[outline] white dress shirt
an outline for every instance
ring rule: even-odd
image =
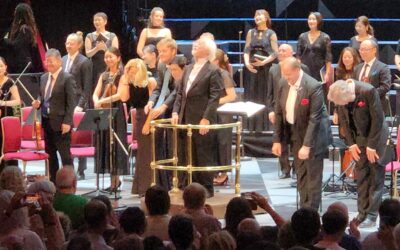
[[[367,62],[365,62],[360,72],[360,74],[358,78],[361,82],[362,81],[364,80],[362,79],[364,75],[367,76],[368,76],[370,71],[373,64],[376,59],[377,58],[373,58],[371,61]],[[367,69],[365,69],[366,65],[368,65]]]
[[[51,97],[51,93],[53,89],[58,76],[62,69],[61,67],[53,74],[49,73],[49,75],[45,90],[45,95],[43,96],[46,96],[48,91],[50,91],[50,95]]]
[[[186,91],[185,89],[186,94],[187,94],[192,84],[196,78],[198,74],[205,64],[207,63],[208,59],[206,58],[199,58],[201,59],[197,59],[189,76],[188,81],[186,85]]]
[[[297,80],[293,85],[289,84],[289,90],[287,99],[286,104],[286,121],[290,124],[294,124],[295,120],[295,115],[294,113],[297,96],[297,92],[300,86],[301,80],[303,76],[303,72],[304,71],[300,70],[299,78]]]

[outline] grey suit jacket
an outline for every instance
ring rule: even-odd
[[[70,67],[69,73],[73,76],[76,83],[76,88],[75,105],[80,107],[84,109],[88,108],[89,101],[93,87],[92,74],[92,62],[86,57],[79,53],[74,60],[72,65]],[[68,56],[66,54],[62,59],[62,69],[64,72],[66,67]]]
[[[282,79],[279,84],[279,88],[277,98],[275,105],[276,124],[273,139],[274,142],[282,142],[289,141],[291,139],[300,146],[302,145],[311,147],[311,152],[316,155],[326,152],[328,144],[331,144],[332,138],[329,121],[329,117],[325,105],[322,87],[321,83],[305,73],[304,73],[298,90],[294,113],[295,117],[294,126],[295,127],[293,137],[289,138],[289,131],[287,130],[286,111],[286,104],[289,90],[289,86],[286,80]]]
[[[149,96],[149,101],[153,102],[155,106],[161,94],[162,88],[164,81],[168,81],[168,91],[166,94],[163,104],[167,105],[169,110],[172,110],[175,101],[176,95],[176,85],[177,85],[174,80],[170,74],[168,75],[165,74],[168,69],[164,63],[159,63],[157,69],[158,73],[158,77],[156,78],[157,84],[156,88],[153,91],[150,97]]]

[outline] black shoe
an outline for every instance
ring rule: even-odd
[[[297,186],[297,181],[294,181],[290,183],[290,186],[296,188]]]
[[[359,228],[367,228],[376,227],[376,221],[373,220],[369,218],[365,219],[359,226]]]
[[[285,179],[290,178],[290,173],[282,173],[279,175],[279,179]]]

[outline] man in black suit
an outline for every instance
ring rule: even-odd
[[[279,63],[272,65],[269,71],[268,77],[267,100],[267,104],[269,121],[273,124],[275,124],[275,113],[274,108],[277,96],[278,89],[279,83],[282,78],[281,73],[281,68]],[[287,145],[282,144],[282,153],[279,159],[282,174],[278,177],[281,179],[290,178],[290,174],[291,168],[289,160],[289,154]],[[281,44],[278,49],[278,58],[279,62],[281,62],[288,58],[293,56],[293,51],[292,47],[288,44]],[[309,74],[309,68],[305,65],[301,63],[301,68],[305,73]],[[296,178],[294,172],[292,178]]]
[[[69,73],[73,76],[76,83],[75,107],[74,110],[76,112],[81,112],[85,110],[89,107],[89,98],[92,87],[92,64],[90,60],[79,52],[82,46],[83,42],[82,36],[75,33],[73,33],[68,36],[65,44],[66,48],[68,54],[62,58],[62,71]],[[85,158],[80,158],[78,168],[78,180],[85,179],[84,170],[86,169],[87,159]]]
[[[362,82],[351,80],[344,81],[337,81],[329,88],[328,99],[334,102],[338,107],[338,115],[340,124],[344,131],[346,143],[349,147],[352,157],[356,162],[357,187],[358,197],[358,213],[357,220],[365,227],[374,226],[377,218],[379,206],[382,198],[384,182],[385,169],[384,167],[390,159],[386,159],[385,155],[386,147],[386,142],[388,135],[388,128],[384,116],[379,96],[379,90],[373,86]]]
[[[386,93],[390,90],[391,84],[391,76],[389,67],[385,64],[380,61],[376,58],[378,48],[378,44],[373,39],[367,39],[360,44],[359,52],[361,57],[364,62],[357,65],[354,69],[354,73],[353,78],[366,83],[369,83],[378,90],[383,110],[384,110],[385,114],[389,114],[389,103],[386,99]]]
[[[57,151],[59,152],[63,165],[72,165],[72,161],[70,152],[71,130],[73,113],[75,106],[74,102],[75,88],[75,82],[72,76],[68,73],[62,71],[62,59],[59,51],[55,49],[49,49],[46,53],[46,63],[48,72],[41,76],[40,83],[40,99],[32,102],[32,106],[37,109],[41,109],[45,141],[45,151],[49,154],[50,174],[50,180],[55,183],[57,170],[59,169],[59,165],[57,155]]]
[[[177,91],[177,94],[173,109],[172,118],[172,123],[208,125],[216,122],[217,116],[216,111],[223,86],[223,81],[218,67],[210,63],[215,56],[216,47],[215,42],[207,38],[201,38],[193,43],[192,53],[196,63],[190,65],[185,68],[182,79]],[[216,137],[214,132],[204,128],[199,130],[194,130],[192,147],[193,151],[193,166],[203,166],[216,165]],[[209,197],[213,196],[213,179],[214,173],[210,172],[195,172],[193,175],[193,181],[202,184],[208,191]],[[186,137],[179,143],[184,146]]]
[[[321,83],[316,80],[302,71],[300,62],[295,57],[290,57],[281,62],[282,79],[279,85],[277,100],[275,107],[276,124],[273,140],[272,152],[277,156],[281,156],[282,152],[282,144],[287,143],[291,146],[294,157],[294,164],[297,175],[297,184],[300,195],[300,207],[308,206],[318,210],[321,199],[321,190],[323,166],[323,154],[327,151],[327,147],[331,141],[331,135],[329,123],[329,119],[325,105]]]

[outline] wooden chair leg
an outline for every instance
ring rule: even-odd
[[[46,176],[48,180],[50,180],[49,171],[49,161],[47,158],[45,161],[45,176]]]

